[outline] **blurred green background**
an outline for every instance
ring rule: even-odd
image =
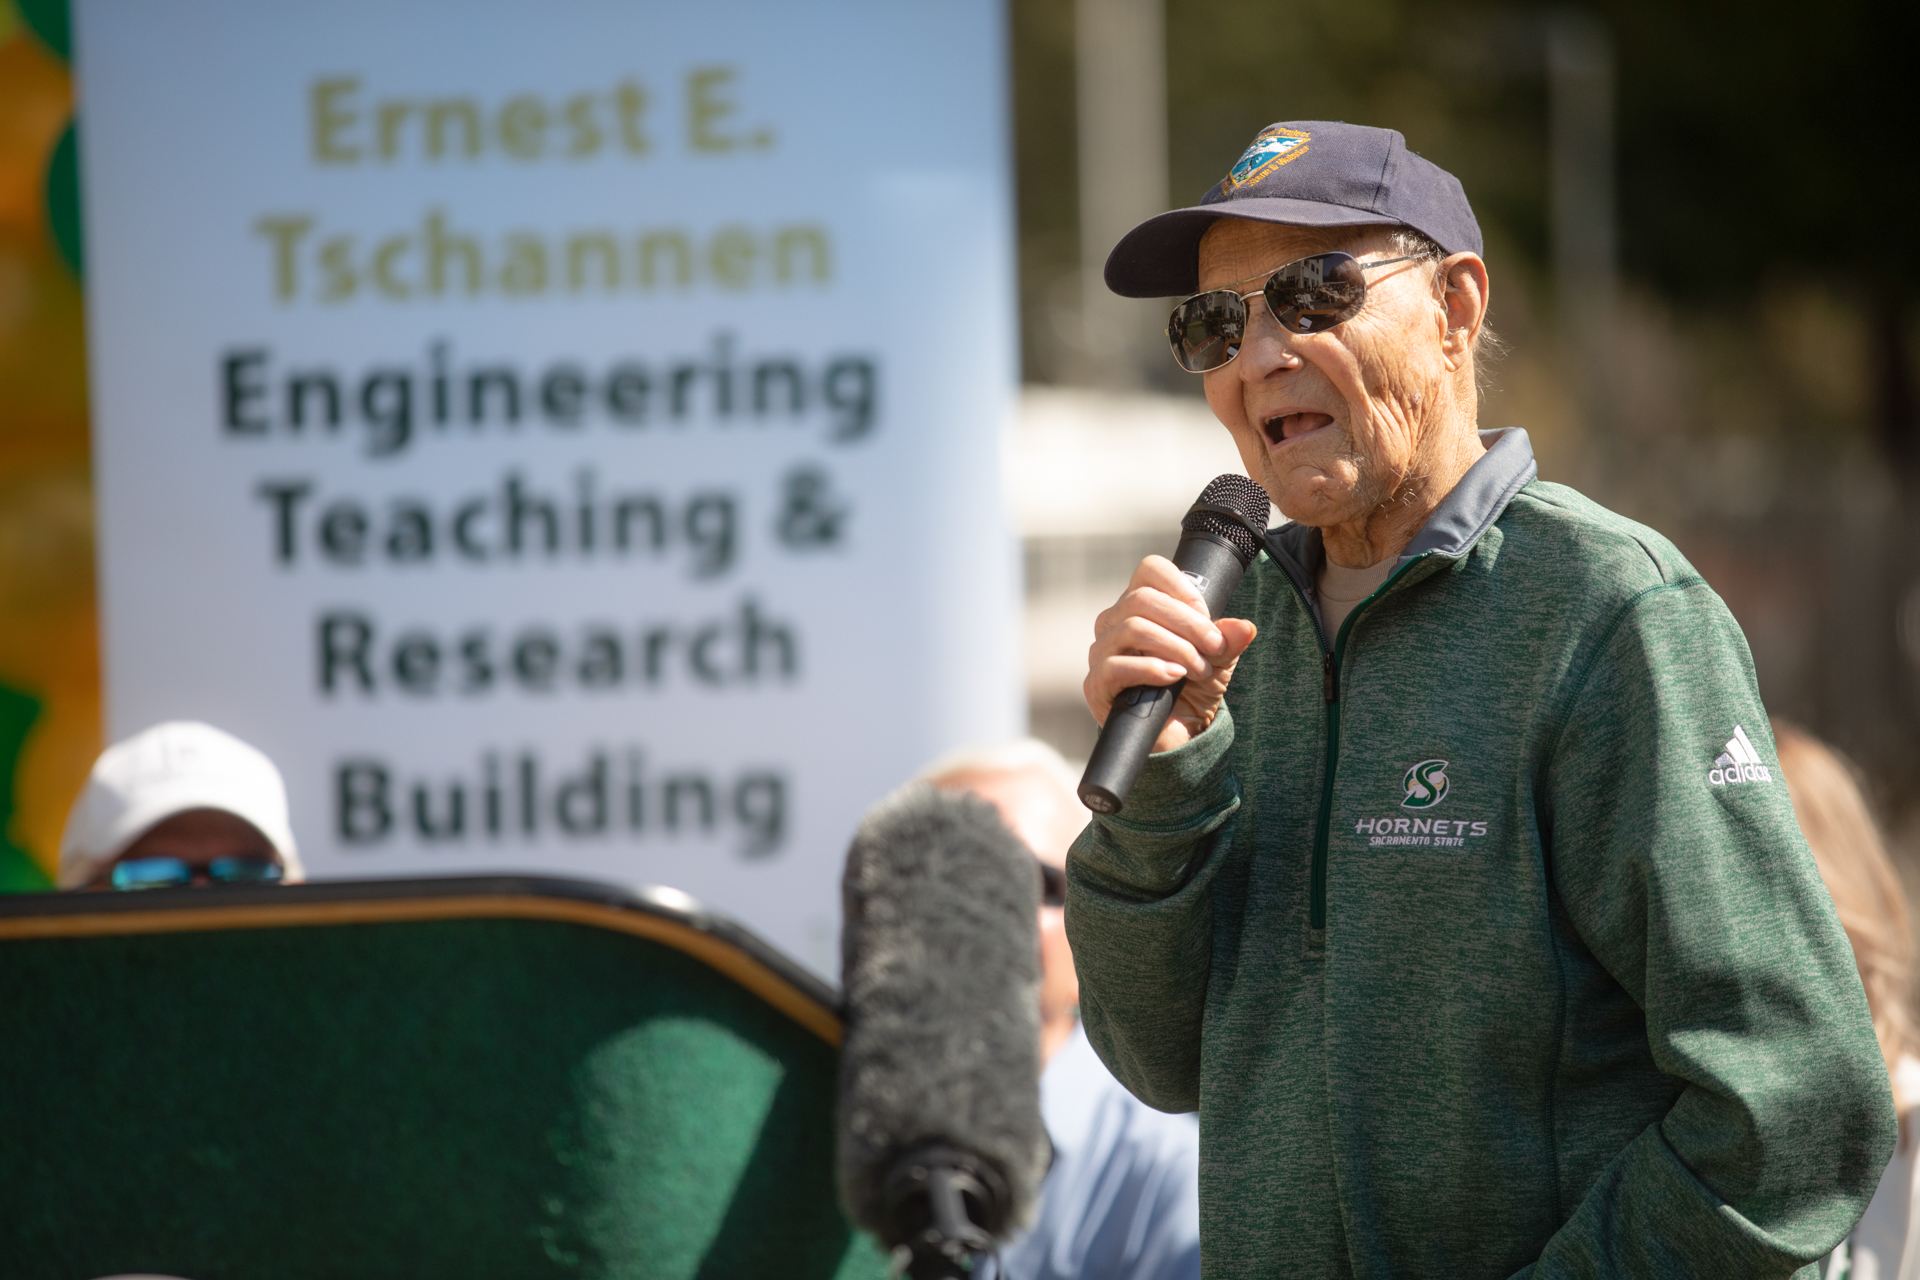
[[[0,825],[0,890],[42,887],[53,865],[65,812],[101,745],[82,305],[79,279],[57,244],[48,215],[47,178],[71,115],[71,78],[64,59],[64,6],[33,0],[27,12],[47,38],[37,36],[12,0],[0,0]]]

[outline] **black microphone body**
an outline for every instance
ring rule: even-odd
[[[850,850],[843,880],[843,972],[847,1025],[841,1060],[838,1130],[839,1184],[850,1218],[895,1255],[896,1269],[918,1280],[972,1276],[979,1258],[1029,1222],[1052,1151],[1039,1115],[1039,876],[1033,855],[986,801],[913,783],[882,802],[864,820]]]
[[[1195,583],[1212,619],[1221,617],[1245,570],[1259,550],[1259,538],[1266,525],[1269,501],[1266,491],[1246,477],[1229,473],[1211,481],[1185,519],[1173,563]],[[1096,813],[1119,813],[1185,687],[1185,678],[1167,686],[1140,685],[1125,690],[1116,698],[1090,757],[1078,790],[1081,801]]]

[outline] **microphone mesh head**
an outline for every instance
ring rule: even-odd
[[[1225,539],[1233,546],[1242,564],[1250,564],[1260,548],[1255,530],[1265,530],[1269,516],[1270,497],[1263,487],[1246,476],[1227,472],[1217,477],[1207,485],[1182,523],[1182,532],[1210,534]],[[1241,516],[1241,521],[1219,511],[1201,509],[1207,507],[1223,507]]]

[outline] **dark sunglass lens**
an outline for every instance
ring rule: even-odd
[[[1306,258],[1282,267],[1269,278],[1263,291],[1276,321],[1289,331],[1302,334],[1321,333],[1359,314],[1367,290],[1359,262],[1345,253],[1330,253]]]
[[[222,883],[251,883],[278,882],[283,874],[280,866],[270,859],[255,857],[227,857],[213,860],[208,867],[209,878]]]
[[[1062,869],[1036,859],[1039,867],[1041,879],[1041,900],[1044,906],[1059,907],[1064,906],[1066,900],[1067,884],[1065,873]]]
[[[151,857],[120,862],[114,866],[111,875],[111,885],[117,890],[138,890],[177,886],[191,883],[192,871],[182,859],[170,857]]]
[[[1194,372],[1204,372],[1223,366],[1237,354],[1245,332],[1246,313],[1244,301],[1231,291],[1218,290],[1194,296],[1176,307],[1170,318],[1167,333],[1175,358],[1182,368]]]

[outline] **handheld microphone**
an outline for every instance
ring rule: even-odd
[[[850,1217],[893,1253],[894,1273],[925,1280],[975,1275],[980,1256],[1029,1222],[1052,1151],[1040,1118],[1038,879],[1032,854],[986,801],[915,783],[896,792],[867,815],[850,848],[843,881],[843,982],[848,1024],[841,1057],[838,1116],[838,1173],[841,1196]]]
[[[1196,584],[1212,618],[1220,617],[1245,570],[1257,554],[1269,514],[1270,497],[1261,486],[1245,476],[1227,472],[1208,484],[1183,520],[1182,535],[1172,562]],[[1119,812],[1187,682],[1183,678],[1169,686],[1138,685],[1122,691],[1115,700],[1093,750],[1078,789],[1080,800],[1092,811],[1106,815]]]

